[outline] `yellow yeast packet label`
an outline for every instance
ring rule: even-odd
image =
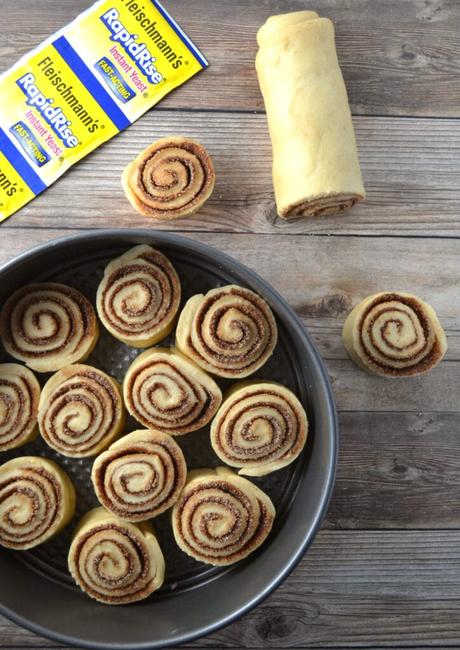
[[[71,23],[24,57],[12,68],[0,76],[0,93],[2,100],[0,111],[0,221],[4,220],[49,186],[71,166],[94,149],[127,127],[168,93],[208,65],[206,59],[157,0],[100,0]]]

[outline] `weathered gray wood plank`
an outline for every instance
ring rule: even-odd
[[[327,648],[419,646],[458,646],[460,642],[460,531],[391,531],[368,532],[322,531],[305,557],[289,579],[263,604],[240,621],[209,637],[188,645],[192,647],[227,648],[309,648],[322,647]],[[2,620],[0,627],[0,648],[39,647],[37,638]],[[45,648],[53,645],[43,641]]]
[[[365,114],[428,115],[459,116],[460,94],[458,33],[460,29],[460,4],[454,0],[382,0],[370,3],[366,0],[323,0],[309,5],[332,19],[336,25],[338,53],[349,92],[352,111]],[[210,68],[164,101],[164,107],[262,110],[263,106],[254,69],[257,30],[270,14],[306,8],[304,0],[268,0],[264,2],[240,0],[209,2],[205,0],[165,0],[166,6],[203,51],[211,63]],[[4,69],[20,55],[64,25],[89,5],[88,0],[65,2],[58,0],[16,0],[2,16],[4,30],[0,45],[0,69]]]
[[[1,229],[21,226],[66,227],[149,227],[168,230],[308,234],[343,234],[460,236],[460,185],[460,120],[446,120],[357,117],[355,122],[367,197],[366,201],[340,216],[286,222],[276,217],[271,178],[271,147],[264,115],[198,112],[183,114],[169,111],[153,112],[77,165],[52,187],[2,224]],[[208,147],[216,166],[217,182],[213,196],[197,215],[175,222],[157,222],[137,214],[124,196],[120,182],[121,173],[126,164],[156,138],[178,133],[196,138]]]
[[[411,413],[391,412],[386,413],[364,412],[356,413],[344,412],[339,414],[340,430],[340,450],[336,484],[325,527],[338,529],[433,528],[459,528],[460,516],[460,481],[458,471],[458,442],[460,419],[459,414],[424,412]]]

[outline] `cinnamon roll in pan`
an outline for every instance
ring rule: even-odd
[[[140,245],[134,247],[109,263],[105,269],[103,278],[98,288],[96,301],[98,314],[104,326],[113,336],[127,344],[136,347],[148,347],[160,341],[170,333],[174,325],[181,298],[181,287],[178,275],[170,261],[160,252],[147,245]]]
[[[88,299],[74,288],[58,283],[31,284],[19,289],[6,301],[0,316],[0,335],[6,351],[14,358],[24,362],[30,368],[39,372],[53,372],[69,364],[81,361],[88,357],[95,346],[98,338],[98,327],[94,309]]]
[[[96,508],[84,516],[75,530],[68,556],[69,571],[81,589],[91,597],[100,602],[111,605],[126,604],[144,599],[161,586],[164,580],[165,564],[163,555],[151,525],[147,522],[135,524],[120,520],[102,508]]]
[[[37,421],[38,407],[41,389],[35,375],[26,367],[13,363],[0,364],[0,452],[19,447],[34,439],[38,433]]]
[[[229,285],[210,290],[206,295],[199,294],[189,299],[180,315],[176,331],[176,345],[178,349],[205,370],[218,376],[237,379],[247,377],[263,366],[273,353],[278,339],[277,325],[270,307],[263,298],[251,290],[235,285]]]
[[[9,461],[0,466],[0,545],[17,550],[24,550],[36,547],[57,534],[67,525],[74,515],[76,500],[75,490],[69,477],[55,462],[45,458],[32,456],[24,456]]]
[[[148,430],[138,430],[126,435],[111,445],[109,449],[97,457],[92,468],[92,482],[99,501],[105,508],[123,520],[135,522],[152,518],[170,508],[178,498],[185,484],[187,469],[184,456],[179,446],[170,435]]]
[[[42,392],[39,407],[38,422],[41,435],[48,445],[65,456],[76,457],[94,456],[108,446],[122,431],[125,421],[125,411],[122,399],[120,386],[112,377],[91,365],[75,364],[62,369],[53,375],[45,385]]]
[[[211,425],[211,443],[215,452],[225,464],[240,468],[239,475],[262,476],[286,466],[298,457],[307,442],[308,422],[304,408],[296,396],[288,388],[273,382],[262,382],[254,381],[237,383],[227,395]]]
[[[172,349],[158,347],[147,350],[134,360],[127,372],[123,384],[124,401],[130,414],[147,428],[176,436],[195,431],[206,425],[212,418],[220,405],[222,398],[221,391],[213,379],[191,361]]]
[[[272,527],[275,515],[275,509],[269,497],[257,486],[224,467],[212,469],[194,470],[189,473],[187,483],[178,501],[173,508],[172,515],[173,532],[177,543],[184,552],[197,560],[213,565],[220,566],[232,564],[246,557],[264,542]]]

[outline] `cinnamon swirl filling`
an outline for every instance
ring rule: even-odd
[[[176,344],[180,351],[189,357],[204,369],[218,376],[232,378],[242,378],[251,374],[264,365],[272,354],[277,342],[277,326],[272,312],[269,306],[262,298],[252,291],[236,285],[228,285],[210,291],[205,295],[196,295],[187,302],[179,318],[176,334]]]
[[[148,428],[173,435],[180,435],[194,431],[207,424],[217,411],[222,399],[221,391],[213,379],[187,359],[165,348],[152,348],[139,356],[131,365],[126,374],[123,386],[123,393],[126,406],[132,416]]]
[[[16,359],[23,361],[31,368],[39,372],[52,372],[72,363],[80,361],[88,356],[97,342],[98,332],[96,317],[91,303],[78,291],[70,287],[56,283],[30,284],[16,291],[6,302],[0,315],[0,331],[3,344],[7,352]]]
[[[390,377],[409,376],[428,371],[442,359],[447,349],[445,334],[432,307],[412,294],[400,292],[387,292],[369,296],[354,308],[345,322],[343,336],[345,346],[351,357],[358,365],[371,372]]]
[[[67,474],[53,461],[39,457],[26,456],[11,460],[0,466],[0,545],[17,550],[26,550],[37,546],[58,533],[72,519],[75,509],[75,490]]]
[[[232,466],[240,468],[239,475],[262,476],[288,465],[298,457],[306,443],[308,428],[306,413],[301,403],[289,389],[271,382],[262,382],[236,387],[222,405],[212,423],[211,430],[211,442],[214,450],[222,461]]]
[[[134,524],[123,521],[101,508],[96,508],[83,517],[75,532],[68,556],[69,571],[81,589],[91,597],[103,603],[113,605],[124,604],[141,600],[147,597],[162,585],[164,578],[165,565],[163,555],[151,526],[146,522]]]
[[[96,459],[92,471],[92,480],[98,500],[106,509],[124,520],[134,522],[149,519],[165,511],[175,503],[185,484],[187,470],[184,457],[180,448],[170,435],[147,430],[138,430],[125,436],[116,442]]]
[[[212,193],[215,181],[215,174],[211,158],[203,146],[189,139],[177,136],[160,139],[143,151],[125,170],[122,177],[122,183],[126,196],[136,210],[146,216],[161,220],[172,220],[187,216],[195,212],[205,203]]]
[[[181,549],[195,559],[213,565],[227,565],[232,564],[246,557],[264,542],[271,529],[275,515],[275,509],[268,496],[248,480],[238,476],[226,468],[220,467],[213,470],[196,470],[191,472],[181,496],[173,508],[172,520],[175,539]]]
[[[0,364],[0,451],[4,451],[21,446],[35,438],[38,432],[37,425],[37,417],[40,394],[40,386],[36,378],[30,370],[18,364]]]
[[[172,330],[179,307],[181,296],[180,280],[172,264],[162,253],[146,245],[141,245],[133,248],[123,255],[111,261],[107,266],[97,292],[97,310],[102,323],[111,334],[120,340],[135,347],[147,347],[163,339]]]
[[[83,457],[95,455],[110,444],[113,439],[121,433],[125,422],[125,413],[120,388],[114,379],[94,367],[81,364],[75,364],[62,369],[50,378],[43,389],[40,401],[38,419],[40,433],[47,444],[64,455],[72,457]]]

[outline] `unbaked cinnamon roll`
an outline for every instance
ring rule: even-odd
[[[65,472],[53,461],[41,457],[25,456],[11,460],[0,466],[0,545],[17,550],[26,550],[37,546],[54,536],[66,526],[74,515],[76,498],[73,484]]]
[[[8,363],[0,365],[0,452],[19,447],[34,439],[38,433],[37,422],[38,405],[40,396],[40,386],[36,378],[30,370],[19,364]]]
[[[159,220],[172,220],[191,215],[199,209],[211,195],[215,184],[215,174],[211,158],[203,146],[192,140],[177,136],[172,136],[159,140],[148,147],[124,170],[122,177],[122,183],[126,196],[136,210],[143,215],[152,217]]]
[[[277,342],[277,326],[272,312],[269,306],[259,295],[248,289],[235,285],[229,285],[211,290],[205,295],[199,294],[189,299],[180,315],[176,332],[176,345],[180,351],[210,373],[226,378],[244,378],[263,366],[272,354]]]
[[[173,531],[177,543],[184,552],[197,560],[214,565],[227,565],[232,564],[246,557],[265,541],[271,529],[275,515],[275,509],[270,499],[263,491],[246,479],[236,475],[226,468],[220,467],[213,469],[191,471],[187,483],[178,501],[173,508],[172,517]]]
[[[111,261],[107,266],[97,292],[97,310],[102,323],[111,334],[120,340],[135,347],[148,347],[158,342],[167,336],[173,328],[181,299],[181,289],[179,277],[171,263],[163,254],[147,245],[141,245],[133,248],[123,255]]]
[[[94,456],[109,445],[122,432],[125,421],[125,414],[120,387],[115,380],[100,370],[91,366],[80,364],[75,364],[62,369],[51,377],[43,388],[39,406],[38,420],[40,432],[46,443],[61,454],[72,457]]]
[[[171,350],[164,348],[153,348],[144,352],[132,363],[127,372],[123,384],[123,394],[127,409],[134,418],[148,428],[172,435],[181,435],[199,429],[208,423],[217,411],[222,399],[221,391],[213,379],[187,359]]]
[[[234,387],[229,395],[224,401],[212,423],[211,430],[211,442],[214,450],[221,460],[229,465],[240,468],[239,475],[262,476],[288,465],[298,457],[306,443],[308,428],[306,413],[298,398],[288,388],[271,382],[254,383]]]
[[[147,522],[136,524],[124,522],[102,508],[96,508],[85,515],[77,527],[68,555],[68,564],[70,572],[79,587],[91,597],[100,602],[112,605],[124,604],[145,599],[162,585],[164,579],[165,565],[163,555],[152,528]]]
[[[327,18],[321,17],[315,12],[306,10],[271,16],[259,30],[257,36],[259,47],[256,59],[256,69],[264,101],[273,150],[273,182],[278,214],[285,219],[320,216],[339,213],[352,207],[365,196],[348,98],[336,52],[333,23]]]
[[[366,298],[353,309],[346,320],[343,331],[344,344],[352,360],[365,370],[380,375],[391,377],[411,376],[431,370],[443,357],[447,349],[446,337],[435,312],[431,306],[413,294],[400,292],[384,292],[372,295]]]
[[[170,435],[147,430],[137,430],[125,436],[111,445],[109,449],[96,458],[92,471],[92,480],[98,500],[108,510],[125,521],[136,522],[152,518],[170,508],[177,500],[185,484],[187,469],[184,456],[179,446]]]
[[[57,283],[29,284],[16,291],[6,302],[0,315],[0,331],[3,344],[7,352],[16,359],[23,361],[31,368],[39,372],[51,372],[86,358],[95,346],[98,336],[98,330],[95,312],[90,302],[76,289]]]

